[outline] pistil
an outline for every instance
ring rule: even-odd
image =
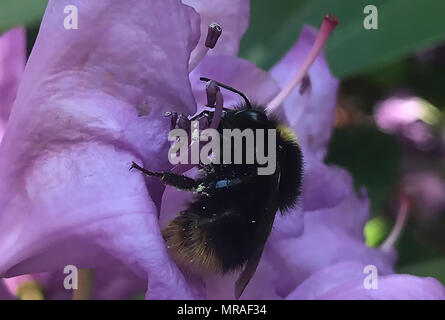
[[[266,110],[270,113],[274,112],[284,101],[291,93],[303,80],[307,74],[310,68],[319,54],[322,50],[330,35],[337,25],[339,20],[333,15],[328,15],[324,17],[324,18],[320,29],[318,33],[314,43],[309,53],[301,66],[297,72],[294,76],[278,95],[269,103]]]

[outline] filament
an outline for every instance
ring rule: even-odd
[[[333,15],[328,15],[323,18],[323,21],[314,43],[309,53],[301,66],[297,72],[294,76],[278,95],[269,103],[266,110],[270,113],[274,112],[300,83],[304,78],[307,74],[310,68],[319,54],[322,50],[330,35],[337,25],[339,20]]]
[[[402,197],[399,208],[397,214],[396,222],[394,226],[389,235],[384,242],[379,248],[383,251],[388,251],[392,248],[393,248],[396,242],[399,238],[400,236],[406,221],[409,207],[409,201],[406,197]]]
[[[204,46],[196,48],[192,53],[189,64],[189,72],[192,72],[199,64],[207,54],[209,50],[214,48],[218,40],[222,33],[222,29],[220,25],[216,23],[211,23],[208,28],[208,31]]]

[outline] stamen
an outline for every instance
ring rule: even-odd
[[[184,114],[180,114],[177,119],[176,126],[179,128],[186,130],[190,129],[191,124],[191,120],[186,116]]]
[[[213,114],[212,121],[209,127],[213,129],[217,129],[221,120],[223,110],[223,106],[224,100],[216,81],[210,80],[206,83],[207,102],[207,106],[216,108]],[[182,174],[196,166],[196,164],[179,164],[172,168],[171,170],[173,173]],[[193,145],[198,142],[192,141],[188,149],[192,151]]]
[[[192,56],[189,63],[189,72],[192,72],[207,54],[209,50],[214,48],[218,40],[222,33],[222,29],[220,25],[216,23],[211,23],[209,26],[207,36],[205,42],[205,46],[197,48],[192,52]]]
[[[213,116],[212,121],[209,127],[209,128],[216,129],[218,128],[221,118],[223,110],[223,98],[222,93],[218,90],[215,97],[216,103],[215,110]]]
[[[176,112],[167,112],[163,115],[166,117],[171,117],[170,130],[173,130],[176,126],[178,118],[178,113]]]
[[[212,49],[214,48],[218,40],[222,33],[222,29],[220,25],[216,23],[212,23],[209,25],[208,32],[205,42],[205,47]]]
[[[220,90],[216,82],[212,80],[208,80],[206,84],[207,105],[207,107],[212,108],[214,108],[215,107],[216,99],[217,92],[220,91]]]
[[[295,75],[290,81],[283,89],[268,105],[266,110],[270,113],[274,112],[284,101],[290,94],[298,85],[304,78],[307,74],[310,68],[319,54],[323,48],[331,33],[334,30],[338,23],[338,19],[333,15],[328,15],[324,17],[324,18],[320,29],[318,33],[314,43],[309,53],[301,66]]]
[[[406,221],[408,211],[410,206],[409,199],[406,197],[402,196],[400,201],[400,205],[397,214],[396,222],[392,230],[389,235],[384,242],[379,248],[383,251],[388,251],[392,249],[399,238]]]
[[[192,72],[199,64],[206,55],[208,53],[209,49],[208,47],[199,47],[201,48],[197,48],[197,51],[192,53],[192,56],[190,60],[189,67],[189,72]]]
[[[200,80],[203,81],[210,82],[208,81],[213,81],[219,86],[235,93],[236,93],[242,97],[245,101],[247,107],[250,108],[251,108],[251,104],[247,97],[241,92],[238,90],[234,89],[234,88],[217,81],[204,77],[200,77]]]

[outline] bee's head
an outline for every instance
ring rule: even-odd
[[[258,127],[264,127],[267,122],[268,124],[269,120],[269,119],[264,109],[257,107],[251,107],[249,108],[243,105],[241,105],[235,113],[234,116],[241,120],[242,118],[243,122],[249,123],[249,127],[253,128]]]

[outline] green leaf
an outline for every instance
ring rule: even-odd
[[[0,3],[0,34],[5,32],[15,27],[20,26],[32,26],[40,23],[47,4],[47,0],[2,0]]]
[[[415,264],[407,265],[398,268],[397,271],[399,273],[404,273],[416,275],[416,276],[433,277],[440,281],[445,285],[445,258],[439,258]]]
[[[242,43],[241,50],[241,55],[249,59],[253,59],[258,65],[266,69],[270,68],[295,42],[303,24],[310,24],[319,28],[324,15],[331,13],[339,17],[339,25],[327,43],[326,52],[327,59],[333,73],[340,78],[348,77],[371,70],[378,66],[389,63],[413,53],[420,49],[431,46],[445,39],[445,25],[443,21],[443,12],[445,12],[445,1],[429,0],[375,0],[371,3],[378,8],[378,30],[366,30],[363,26],[363,21],[366,16],[363,12],[364,7],[370,3],[366,0],[324,0],[300,1],[292,7],[276,12],[276,3],[266,0],[251,1],[252,7],[252,17],[250,29]],[[251,35],[256,32],[260,33],[256,37]],[[284,0],[286,4],[292,0]]]
[[[283,30],[286,30],[294,15],[299,10],[309,1],[303,0],[298,1],[292,0],[280,0],[278,6],[275,2],[268,0],[250,0],[251,9],[249,27],[240,44],[240,55],[250,60],[255,62],[261,67],[270,67],[272,63],[278,60],[284,52],[286,48],[281,48],[277,51],[270,47],[279,37]],[[300,31],[297,29],[293,41]]]

